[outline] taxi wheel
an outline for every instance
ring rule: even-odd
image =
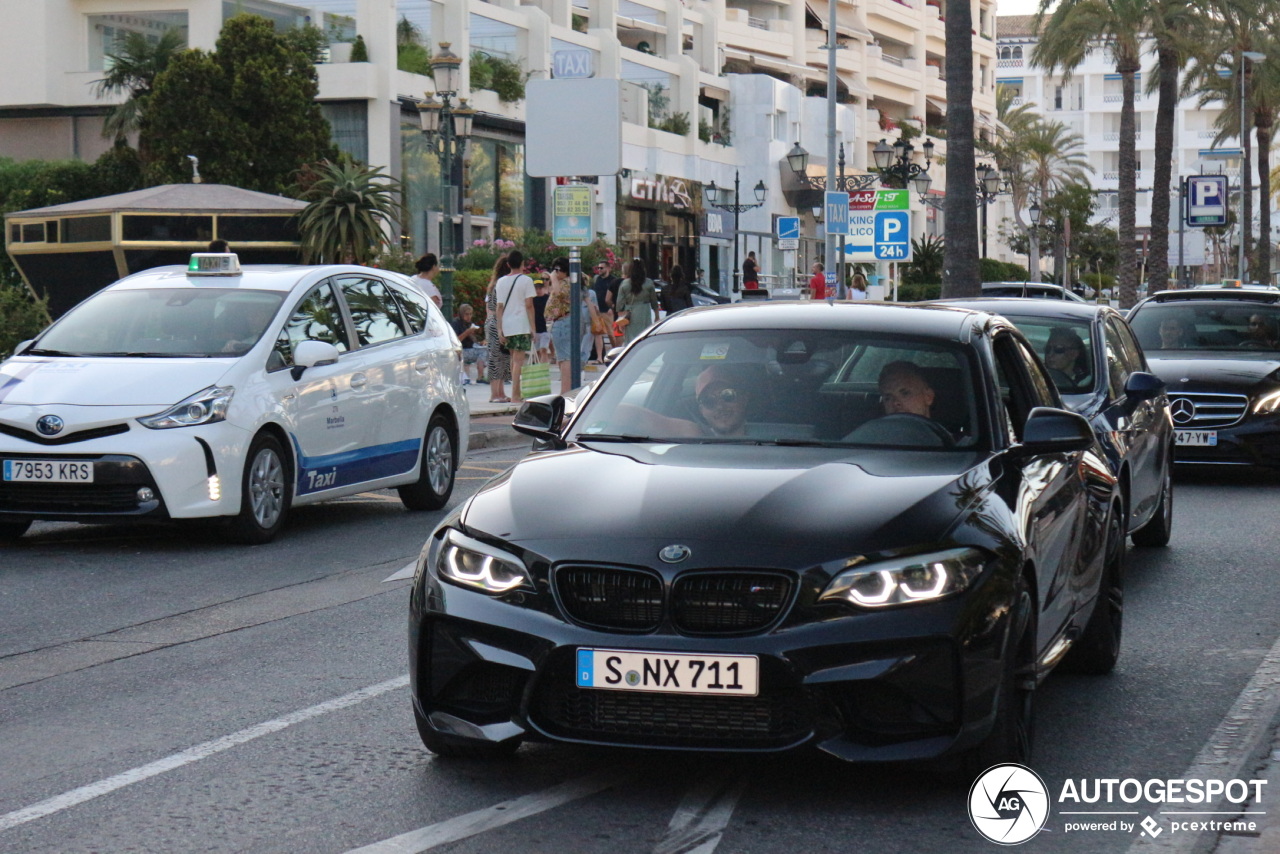
[[[269,434],[263,433],[257,436],[249,448],[242,482],[241,509],[239,514],[230,521],[229,532],[234,542],[251,545],[271,542],[283,526],[291,498],[284,452],[278,440]]]
[[[424,442],[419,480],[398,488],[399,497],[406,508],[411,511],[426,511],[440,509],[446,505],[454,488],[456,469],[456,457],[452,435],[446,417],[438,412],[432,418],[428,426]]]
[[[4,542],[15,541],[24,535],[32,523],[29,519],[15,522],[0,522],[0,542]]]

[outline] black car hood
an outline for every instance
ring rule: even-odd
[[[990,480],[982,453],[779,447],[747,445],[597,445],[531,456],[485,486],[471,501],[461,520],[467,530],[505,540],[549,557],[650,563],[656,543],[689,545],[698,555],[698,545],[713,545],[717,560],[749,565],[760,560],[777,561],[782,551],[792,560],[820,561],[839,556],[938,542]]]
[[[1166,358],[1147,356],[1151,370],[1167,383],[1170,396],[1191,384],[1210,384],[1216,386],[1229,386],[1244,389],[1251,388],[1280,368],[1280,361],[1274,353],[1262,353],[1250,354],[1213,351],[1198,351],[1194,358]],[[1189,383],[1183,383],[1184,377]]]

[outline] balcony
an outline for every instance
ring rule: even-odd
[[[997,63],[997,67],[1002,68],[1024,68],[1024,58],[1011,58],[1009,59],[999,59]]]

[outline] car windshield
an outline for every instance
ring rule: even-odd
[[[577,416],[569,437],[571,441],[639,441],[839,446],[879,445],[907,448],[974,448],[982,442],[971,350],[958,344],[856,331],[803,329],[698,332],[657,334],[639,342],[614,367]]]
[[[1026,337],[1035,351],[1041,358],[1059,392],[1065,395],[1086,394],[1094,391],[1094,354],[1097,343],[1094,339],[1091,322],[1083,321],[1006,315]]]
[[[1011,284],[1011,285],[992,286],[984,285],[982,289],[982,297],[1024,297],[1043,299],[1059,299],[1063,296],[1060,291],[1032,285]]]
[[[1280,306],[1223,299],[1146,305],[1130,317],[1130,323],[1144,350],[1150,352],[1188,350],[1231,351],[1237,352],[1251,350],[1280,352]]]
[[[33,349],[38,353],[46,351],[81,356],[183,357],[231,357],[244,355],[260,338],[282,303],[283,294],[277,292],[210,288],[159,288],[117,290],[100,293],[73,309],[40,338]]]

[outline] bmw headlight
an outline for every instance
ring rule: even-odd
[[[151,429],[162,429],[210,424],[225,420],[228,407],[234,393],[234,387],[224,387],[212,386],[194,394],[164,411],[154,415],[138,418],[138,422]]]
[[[435,569],[440,577],[459,585],[491,594],[502,594],[522,586],[533,588],[532,582],[520,558],[451,529],[446,535],[437,555]]]
[[[1271,414],[1280,411],[1280,391],[1273,391],[1259,399],[1255,404],[1253,410],[1254,414]]]
[[[936,600],[959,592],[967,588],[982,571],[988,560],[988,554],[974,548],[958,548],[928,553],[905,556],[874,562],[861,562],[838,574],[828,585],[820,597],[821,601],[839,601],[865,608],[876,608]]]

